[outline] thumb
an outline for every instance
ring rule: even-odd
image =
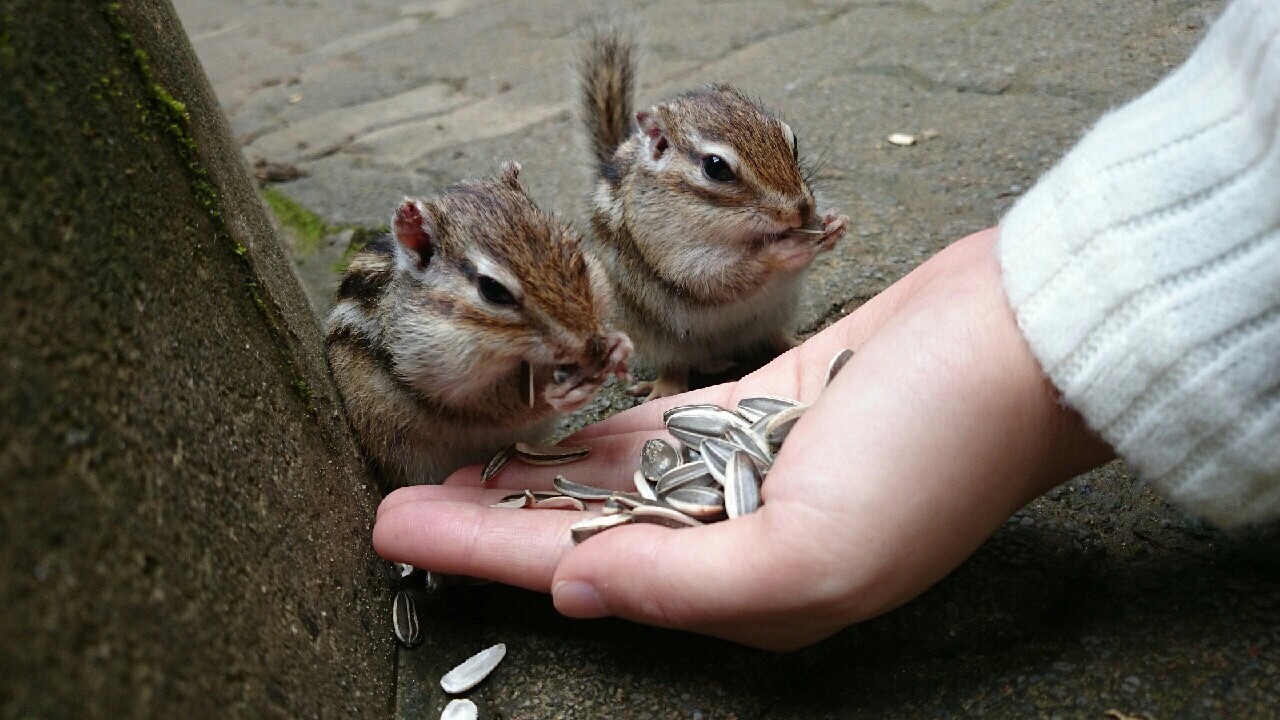
[[[806,567],[805,552],[794,544],[781,541],[780,508],[766,505],[755,513],[726,522],[679,530],[635,524],[602,533],[575,547],[560,561],[551,586],[556,609],[570,617],[588,618],[611,615],[647,624],[695,631],[766,649],[787,650],[809,644],[838,630],[842,623],[807,612],[796,612],[815,605],[812,593],[801,584],[817,570]]]

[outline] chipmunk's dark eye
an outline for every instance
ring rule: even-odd
[[[735,181],[736,177],[728,162],[719,156],[715,155],[706,155],[702,161],[702,168],[708,178],[721,182],[730,182]]]
[[[498,281],[488,276],[481,275],[478,279],[478,289],[481,296],[487,301],[496,305],[513,306],[517,304],[516,299],[512,293]]]

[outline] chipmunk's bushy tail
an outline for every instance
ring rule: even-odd
[[[595,158],[601,164],[608,162],[616,149],[629,135],[631,124],[635,45],[617,26],[598,26],[588,39],[579,64],[579,78],[582,95],[582,115]]]

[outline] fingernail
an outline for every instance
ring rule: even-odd
[[[609,615],[593,585],[579,581],[562,580],[556,583],[552,589],[553,602],[556,609],[564,615],[577,618],[597,618]]]

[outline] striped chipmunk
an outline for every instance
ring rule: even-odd
[[[460,466],[484,461],[511,442],[542,439],[559,414],[582,407],[610,375],[626,376],[631,343],[624,334],[605,329],[609,287],[600,268],[584,254],[580,234],[533,203],[519,178],[520,165],[508,161],[496,178],[464,181],[426,199],[405,198],[393,215],[390,234],[370,243],[352,259],[327,322],[326,350],[353,428],[388,489],[412,484],[439,483]]]
[[[629,391],[652,399],[688,390],[690,371],[718,372],[737,356],[760,350],[783,352],[798,343],[789,330],[797,309],[802,273],[818,253],[831,249],[845,233],[848,217],[833,209],[820,210],[810,179],[801,163],[798,140],[790,127],[739,91],[726,85],[710,85],[669,99],[633,114],[634,45],[619,30],[599,29],[588,41],[580,66],[582,113],[599,175],[592,198],[594,235],[592,249],[603,262],[615,295],[617,321],[635,342],[639,353],[658,374],[655,381],[634,384]]]

